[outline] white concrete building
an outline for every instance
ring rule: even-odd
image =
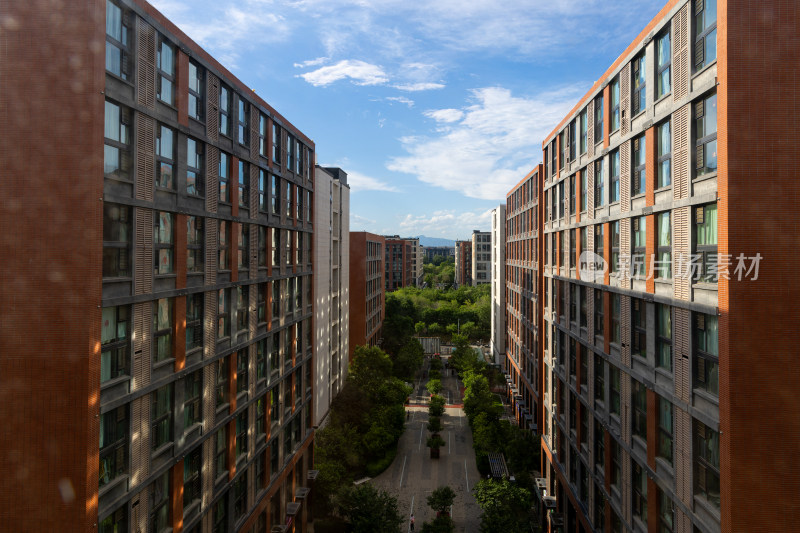
[[[494,362],[499,364],[505,361],[506,318],[505,311],[505,232],[506,206],[502,204],[492,211],[491,249],[491,334],[490,347]]]
[[[473,230],[472,238],[471,277],[473,286],[491,283],[491,232],[485,232]]]
[[[350,237],[349,216],[350,189],[347,183],[347,174],[339,168],[324,168],[316,165],[314,192],[314,208],[315,216],[313,257],[314,287],[314,349],[314,425],[318,427],[327,415],[331,402],[343,385],[347,375],[349,350],[349,256]]]

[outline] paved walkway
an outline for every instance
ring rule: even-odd
[[[451,514],[458,533],[478,533],[480,510],[471,491],[479,478],[473,449],[471,432],[461,406],[461,396],[457,377],[444,375],[442,379],[443,390],[442,394],[448,402],[442,419],[443,427],[441,435],[447,444],[440,449],[440,459],[431,459],[426,443],[429,433],[425,427],[428,421],[426,379],[421,377],[414,383],[415,389],[410,398],[410,417],[406,423],[406,428],[398,444],[398,453],[392,465],[379,476],[371,481],[373,485],[392,494],[397,498],[400,512],[408,518],[414,512],[416,531],[421,529],[423,522],[435,519],[435,512],[428,507],[426,499],[434,489],[447,484],[457,493]],[[403,531],[408,531],[409,526],[407,521]]]

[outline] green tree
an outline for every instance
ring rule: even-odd
[[[480,531],[484,533],[525,533],[529,532],[528,513],[530,508],[531,494],[528,490],[510,482],[507,478],[500,481],[484,479],[477,483],[474,489],[475,498],[482,511]]]
[[[405,521],[398,511],[397,500],[385,491],[379,491],[369,484],[365,483],[351,488],[342,495],[340,506],[340,512],[350,525],[353,533],[375,533],[376,531],[388,533],[401,533],[401,524]]]
[[[430,507],[439,514],[448,512],[454,501],[456,494],[450,486],[441,486],[434,490],[427,499],[427,502]]]
[[[422,335],[426,332],[427,328],[425,322],[422,321],[418,322],[413,326],[417,335]]]
[[[446,515],[439,515],[430,523],[426,522],[422,524],[421,533],[453,533],[455,529],[455,525],[451,517]]]
[[[378,390],[382,383],[386,381],[391,375],[392,369],[392,362],[388,355],[378,347],[361,346],[357,346],[354,351],[354,359],[350,365],[349,374],[349,378],[352,379],[354,384],[371,399],[375,399],[378,394]]]
[[[428,381],[426,387],[428,391],[429,391],[431,395],[438,395],[442,388],[441,381],[440,379],[432,379]]]
[[[418,340],[412,338],[399,351],[393,362],[393,371],[394,375],[402,379],[409,380],[413,378],[415,372],[422,366],[424,359],[424,349]]]
[[[383,456],[388,448],[394,443],[395,436],[391,430],[382,424],[377,423],[373,423],[368,431],[363,437],[363,445],[371,457],[375,458]]]
[[[427,424],[427,429],[432,433],[438,433],[442,430],[441,418],[437,416],[431,416]]]
[[[474,417],[479,413],[485,413],[488,421],[494,421],[499,419],[503,411],[502,405],[494,394],[490,391],[487,378],[481,374],[471,371],[467,371],[464,375],[463,381],[465,388],[463,403],[464,405],[464,411],[471,423]]]
[[[441,396],[435,395],[431,397],[429,404],[429,415],[439,417],[443,415],[444,411],[445,399]]]
[[[428,327],[429,334],[433,336],[437,336],[441,334],[443,330],[442,326],[439,323],[435,322],[431,323]]]

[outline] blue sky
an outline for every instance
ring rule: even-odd
[[[529,0],[525,1],[451,0],[149,0],[156,7],[315,142],[319,165],[342,167],[348,174],[351,187],[351,230],[383,234],[420,235],[458,239],[468,238],[473,229],[488,230],[491,210],[505,200],[505,195],[541,158],[541,141],[662,7],[666,0]]]

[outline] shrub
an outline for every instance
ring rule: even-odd
[[[441,431],[442,428],[441,419],[442,418],[434,416],[430,418],[426,428],[433,433],[437,433]]]
[[[376,477],[388,468],[396,457],[397,451],[396,445],[388,449],[384,457],[367,463],[366,468],[366,474],[370,477]]]
[[[429,408],[429,412],[430,416],[434,416],[439,417],[443,415],[444,411],[445,399],[441,396],[432,396],[430,401]]]
[[[430,379],[426,386],[427,390],[432,394],[430,395],[436,395],[440,393],[442,388],[440,379]]]

